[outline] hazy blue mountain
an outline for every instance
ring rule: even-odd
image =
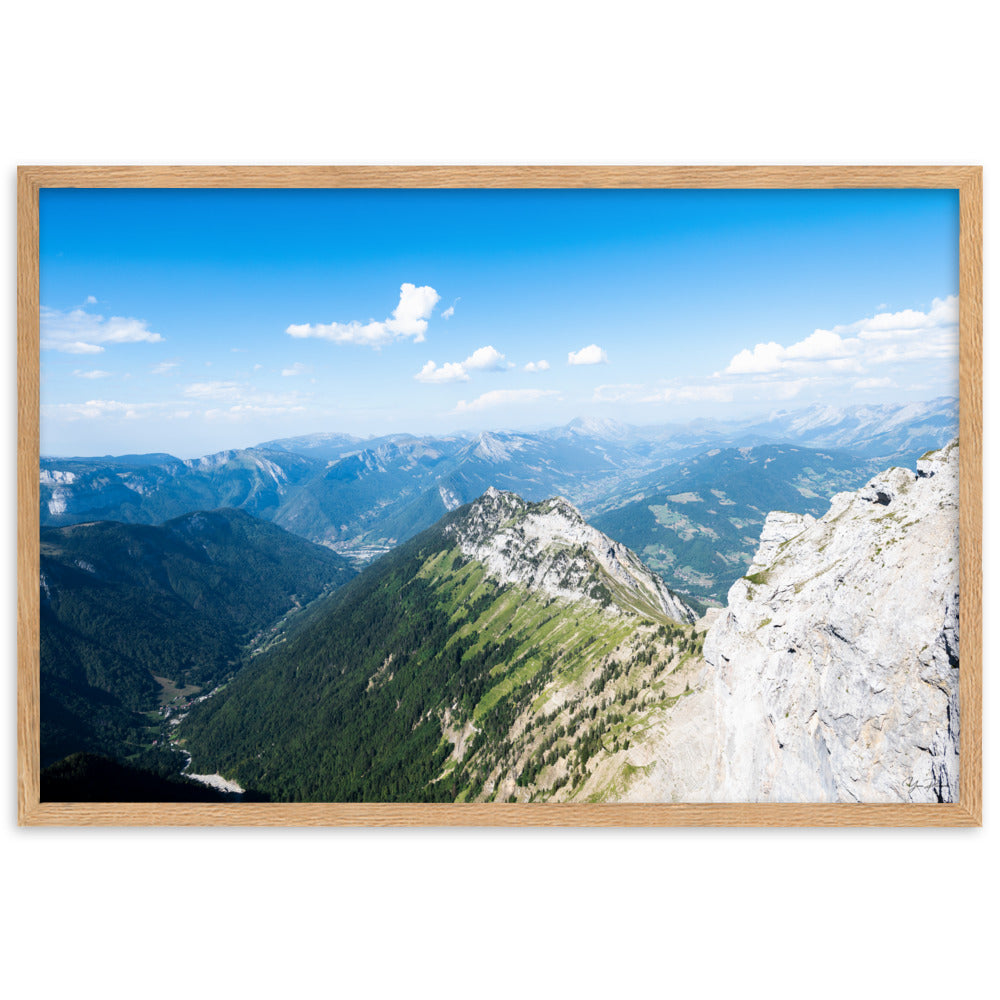
[[[301,455],[307,458],[325,461],[335,461],[349,454],[370,446],[368,440],[352,435],[329,432],[315,433],[265,442],[255,446],[262,450],[274,452],[287,452]]]
[[[941,397],[930,401],[901,404],[865,404],[840,408],[818,404],[801,410],[775,412],[768,420],[750,424],[745,432],[748,437],[759,436],[769,440],[796,443],[815,448],[831,448],[853,451],[866,457],[893,458],[908,466],[926,451],[942,447],[958,434],[958,400],[952,397]]]
[[[398,438],[332,462],[290,498],[275,518],[282,526],[352,556],[363,557],[383,552],[436,522],[443,514],[481,495],[490,486],[513,491],[534,501],[559,493],[578,500],[603,490],[625,472],[648,468],[648,462],[608,444],[588,437],[551,437],[508,432],[485,432],[473,438]]]
[[[235,506],[365,563],[436,522],[444,514],[495,486],[537,501],[558,493],[592,513],[659,486],[655,480],[715,449],[785,443],[850,452],[859,457],[907,465],[925,451],[943,445],[957,430],[957,400],[944,398],[924,403],[811,408],[776,412],[765,419],[730,421],[699,419],[688,423],[637,427],[605,419],[577,419],[564,426],[533,433],[500,431],[446,436],[389,435],[365,440],[332,432],[275,440],[254,448],[226,451],[190,461],[161,455],[42,460],[40,518],[46,526],[109,518],[132,523],[157,523],[193,510]],[[816,493],[830,493],[839,480],[833,479],[829,488],[816,484]]]
[[[834,493],[860,487],[882,465],[879,460],[861,458],[853,453],[817,450],[785,445],[761,445],[741,448],[717,448],[639,479],[632,489],[589,510],[588,516],[596,527],[628,545],[674,589],[695,598],[723,604],[730,585],[746,571],[757,548],[762,525],[769,511],[782,510],[818,516],[825,512]]]
[[[229,450],[190,461],[155,455],[94,458],[42,459],[40,465],[40,517],[42,525],[62,525],[106,518],[130,523],[157,523],[196,510],[237,507],[270,521],[291,491],[326,464],[291,453],[271,452],[262,449]]]

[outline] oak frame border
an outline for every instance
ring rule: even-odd
[[[983,229],[981,166],[417,166],[21,166],[17,176],[17,364],[18,410],[17,489],[18,514],[17,651],[18,822],[22,825],[91,826],[508,826],[523,827],[728,826],[974,827],[982,825],[982,559]],[[949,188],[959,190],[959,267],[960,581],[961,665],[959,683],[961,714],[959,799],[951,804],[587,804],[565,803],[503,804],[272,804],[40,803],[39,548],[39,190],[44,187],[99,188],[794,188]]]

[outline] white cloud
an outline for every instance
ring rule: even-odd
[[[491,390],[471,402],[459,401],[454,412],[461,413],[478,411],[508,405],[517,405],[535,402],[544,397],[558,395],[556,390],[517,389]]]
[[[854,388],[860,390],[865,390],[897,387],[897,383],[891,377],[875,377],[858,380],[854,384]]]
[[[145,320],[114,316],[107,318],[80,308],[66,312],[42,306],[40,310],[40,326],[41,346],[42,350],[53,350],[71,354],[102,353],[104,344],[139,343],[160,343],[164,339],[160,334],[149,330]]]
[[[465,369],[492,370],[501,370],[507,367],[505,355],[497,351],[491,344],[477,349],[463,362]]]
[[[575,352],[569,352],[568,357],[568,365],[584,365],[607,364],[608,360],[606,351],[595,344],[591,344]]]
[[[428,325],[427,321],[440,298],[439,294],[430,286],[416,286],[411,283],[403,283],[400,289],[400,301],[390,317],[380,322],[372,320],[365,324],[355,321],[344,323],[335,322],[328,324],[292,324],[287,327],[286,333],[295,338],[317,338],[343,344],[358,344],[377,348],[396,340],[411,338],[416,342],[423,342]]]
[[[88,295],[85,300],[85,304],[90,305],[97,303],[97,298],[92,295]]]
[[[441,313],[441,318],[444,320],[450,319],[454,314],[454,306],[450,306]]]
[[[537,362],[529,362],[524,365],[524,371],[529,372],[539,372],[549,370],[550,366],[549,362],[546,360],[541,360]]]
[[[505,355],[499,352],[490,344],[476,350],[462,362],[450,362],[438,367],[434,361],[428,361],[414,378],[420,382],[437,384],[458,381],[469,381],[469,370],[504,370],[509,367]]]
[[[166,404],[160,403],[131,403],[113,400],[104,400],[96,399],[77,404],[69,403],[42,406],[42,415],[60,417],[65,420],[90,419],[112,416],[134,419],[141,416],[154,415],[163,409]]]
[[[151,374],[158,375],[165,375],[170,373],[179,366],[179,362],[174,361],[160,362],[151,369]]]
[[[100,370],[91,370],[87,371],[81,370],[74,370],[73,375],[80,378],[91,379],[98,379],[111,376],[111,372]]]
[[[851,324],[835,326],[832,330],[817,329],[811,335],[787,347],[773,341],[756,344],[753,350],[745,349],[734,355],[724,372],[731,375],[775,375],[789,373],[863,373],[871,367],[888,363],[957,357],[958,317],[958,296],[949,296],[943,299],[934,299],[928,312],[910,309],[894,313],[882,312]]]
[[[469,376],[463,364],[458,362],[445,364],[439,367],[431,360],[426,363],[418,374],[413,377],[417,380],[425,383],[436,384],[469,380]]]
[[[289,367],[282,370],[281,375],[285,377],[293,377],[311,371],[311,367],[299,362],[297,362]]]
[[[959,315],[959,302],[957,296],[952,295],[943,299],[934,298],[930,312],[924,313],[910,308],[896,313],[880,312],[870,319],[860,321],[847,327],[835,327],[835,332],[856,332],[861,339],[888,339],[911,336],[917,333],[957,326]]]

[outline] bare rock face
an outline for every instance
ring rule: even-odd
[[[519,584],[567,600],[594,599],[611,608],[641,613],[646,605],[680,622],[694,622],[695,612],[667,589],[660,578],[647,569],[633,552],[586,523],[574,506],[560,497],[538,503],[528,503],[515,494],[491,488],[471,505],[468,516],[446,529],[455,536],[463,554],[482,563],[490,575],[501,582]]]
[[[819,520],[780,512],[768,515],[754,564],[729,592],[728,607],[708,631],[703,652],[710,671],[706,693],[714,715],[716,761],[705,797],[717,801],[798,801],[919,802],[952,801],[957,797],[959,720],[958,687],[959,646],[958,441],[919,461],[917,474],[898,468],[882,473],[858,492],[835,495],[828,513]]]

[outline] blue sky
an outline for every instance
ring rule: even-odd
[[[42,453],[54,455],[167,451],[185,458],[313,430],[370,434],[543,427],[590,415],[649,425],[703,416],[734,417],[821,402],[836,404],[923,399],[957,392],[958,193],[945,191],[244,191],[43,190],[40,194],[42,343]]]

